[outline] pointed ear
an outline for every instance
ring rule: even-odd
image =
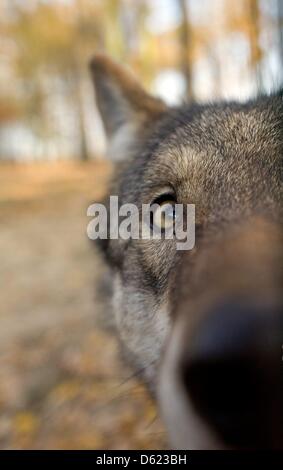
[[[160,118],[166,110],[166,106],[161,100],[150,95],[142,88],[131,72],[125,67],[118,64],[104,55],[96,55],[92,60],[90,64],[90,68],[95,88],[96,101],[103,121],[109,145],[108,153],[115,159],[122,159],[137,139],[140,139],[145,132],[152,127],[153,122]]]

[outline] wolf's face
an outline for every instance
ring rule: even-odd
[[[171,109],[159,100],[148,95],[128,72],[101,55],[93,60],[92,67],[97,99],[109,141],[109,151],[114,158],[123,159],[124,164],[112,193],[119,195],[119,204],[132,203],[139,208],[144,204],[196,204],[196,247],[189,251],[177,251],[175,239],[151,239],[105,240],[100,244],[113,271],[114,287],[113,303],[119,333],[128,357],[136,369],[142,372],[151,389],[156,393],[173,445],[180,448],[221,448],[225,447],[258,448],[283,448],[283,368],[282,355],[283,333],[282,288],[282,167],[283,145],[283,99],[281,93],[243,104],[231,103],[204,106],[194,105]]]

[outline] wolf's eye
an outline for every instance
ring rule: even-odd
[[[174,225],[175,214],[175,210],[174,205],[170,201],[162,203],[154,212],[153,215],[153,221],[155,226],[159,227],[163,230],[164,230],[168,229]]]
[[[169,195],[165,195],[160,198],[156,199],[152,205],[152,211],[151,224],[153,229],[155,227],[164,231],[169,229],[174,226],[175,218],[175,205],[176,201]]]

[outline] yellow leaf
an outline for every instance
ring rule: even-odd
[[[36,430],[38,426],[38,420],[36,416],[29,412],[23,412],[16,415],[14,425],[15,423],[15,429],[17,433],[22,434],[33,434]]]

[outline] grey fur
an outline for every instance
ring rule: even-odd
[[[98,100],[110,142],[119,132],[119,120],[113,118],[123,106],[123,121],[121,126],[125,126],[126,108],[131,120],[130,124],[134,131],[125,144],[120,140],[119,154],[126,154],[123,170],[119,172],[111,193],[118,193],[120,203],[133,203],[140,207],[142,203],[150,203],[167,187],[172,188],[179,203],[192,203],[196,205],[197,238],[196,247],[192,252],[182,253],[176,251],[175,240],[109,240],[100,244],[113,273],[114,283],[113,305],[118,328],[127,356],[135,368],[144,370],[144,377],[155,394],[166,342],[180,321],[185,321],[188,339],[205,311],[205,306],[228,293],[253,298],[263,302],[268,299],[282,303],[282,187],[283,125],[283,92],[255,99],[243,104],[233,102],[168,108],[138,88],[139,99],[133,99],[134,89],[120,78],[115,82],[118,65],[109,66],[109,59],[100,58],[93,60],[92,67]],[[115,87],[108,86],[107,93],[101,91],[105,79]],[[166,387],[164,379],[161,387]]]

